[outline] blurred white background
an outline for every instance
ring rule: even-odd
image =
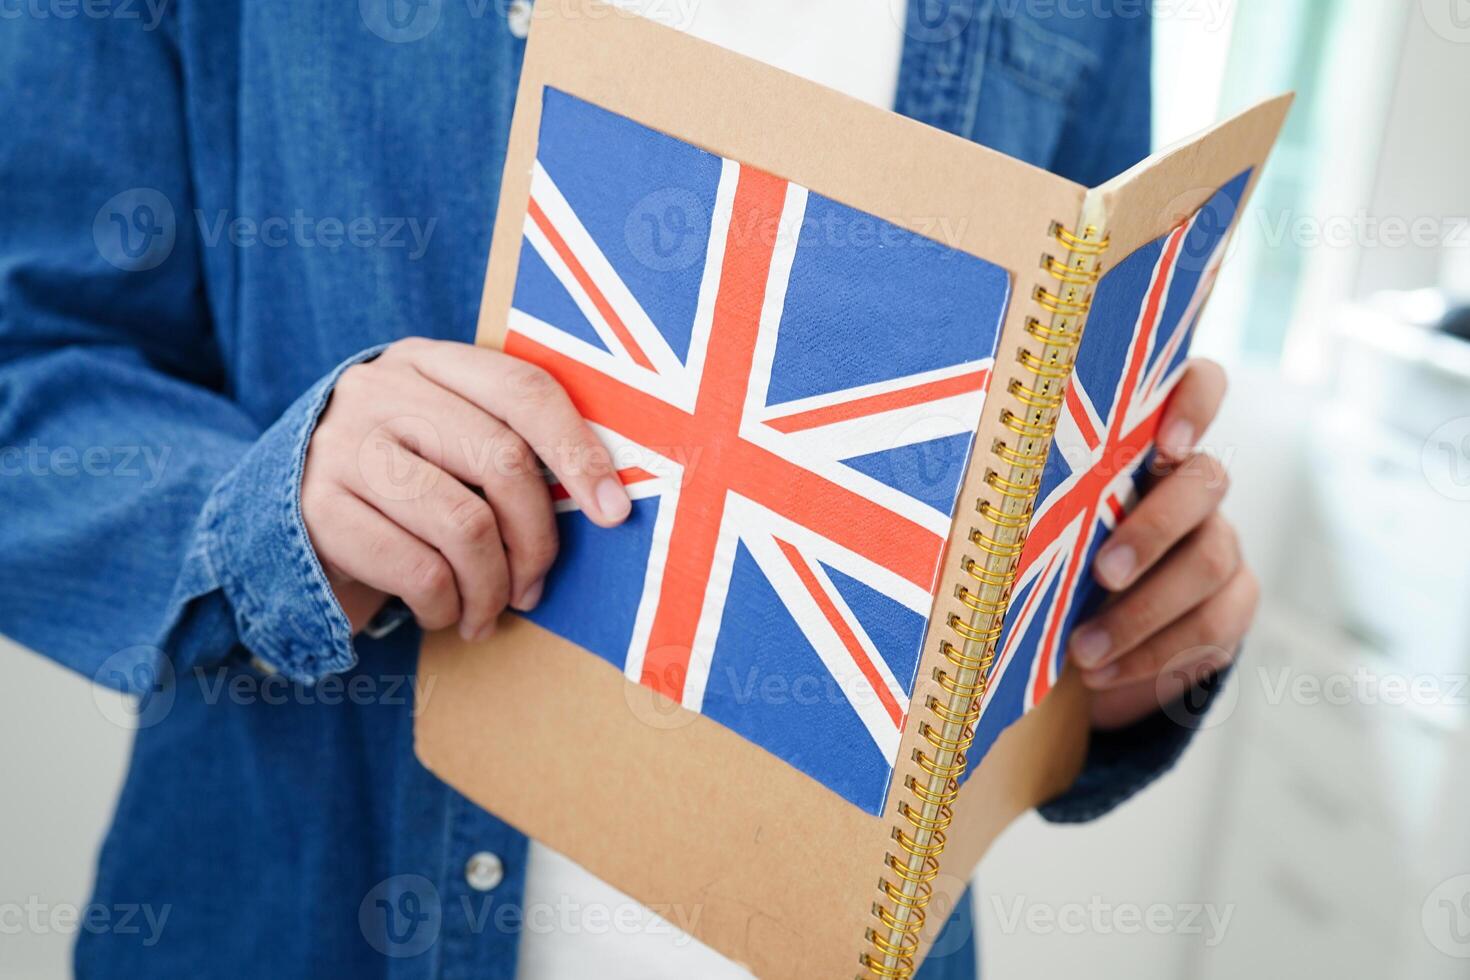
[[[1234,683],[1176,773],[1105,819],[1083,827],[1051,827],[1032,815],[1010,830],[980,869],[978,906],[986,973],[993,977],[1194,978],[1291,977],[1432,978],[1470,975],[1470,876],[1470,808],[1461,769],[1470,699],[1464,683],[1470,664],[1470,345],[1430,329],[1448,304],[1470,300],[1470,131],[1463,114],[1470,83],[1470,9],[1460,0],[1157,0],[1157,129],[1161,143],[1179,138],[1265,95],[1296,88],[1301,98],[1243,226],[1198,343],[1230,368],[1234,392],[1207,445],[1229,463],[1235,485],[1228,505],[1268,596]],[[0,640],[0,711],[9,739],[0,757],[0,903],[82,904],[126,761],[129,733],[115,723],[121,699]],[[0,975],[41,978],[66,977],[72,936],[64,930],[14,931],[0,920]]]
[[[1300,98],[1242,227],[1196,346],[1228,366],[1233,391],[1206,446],[1228,463],[1234,484],[1227,505],[1267,596],[1232,686],[1175,773],[1103,820],[1081,827],[1050,827],[1033,814],[1010,830],[980,868],[978,901],[986,972],[995,977],[1071,976],[1141,980],[1279,977],[1430,978],[1470,976],[1470,876],[1470,798],[1463,761],[1470,735],[1470,343],[1429,330],[1448,304],[1470,303],[1470,133],[1457,106],[1470,88],[1470,5],[1448,0],[1293,0],[1210,4],[1158,0],[1155,69],[1157,138],[1166,144],[1275,92],[1294,88]]]

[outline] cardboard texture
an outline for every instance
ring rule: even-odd
[[[647,905],[698,908],[695,936],[763,978],[857,976],[903,793],[890,791],[884,814],[870,814],[718,723],[631,681],[611,664],[522,618],[508,614],[492,640],[473,645],[446,631],[426,639],[419,670],[433,696],[417,706],[416,751],[425,765],[465,795]],[[1051,223],[1108,225],[1116,258],[1157,237],[1237,172],[1262,163],[1287,108],[1284,99],[1267,104],[1093,191],[960,139],[590,0],[564,0],[536,19],[525,60],[482,304],[478,343],[502,345],[514,290],[545,86],[549,86],[725,157],[752,165],[919,234],[932,236],[942,220],[945,244],[998,265],[1012,276],[1011,295],[970,470],[965,474],[891,787],[916,773],[917,726],[940,660],[938,624],[966,612],[955,595],[975,501],[1001,502],[984,480],[986,450],[1000,434],[1000,393],[1022,374],[1016,359],[1036,288],[1047,286],[1040,257],[1056,252]],[[1069,671],[1043,703],[1001,736],[961,790],[932,905],[947,911],[991,841],[1021,812],[1065,790],[1081,767],[1087,736],[1087,695]],[[924,938],[925,948],[945,916],[935,914]]]

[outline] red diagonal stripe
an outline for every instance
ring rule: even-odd
[[[1077,392],[1077,383],[1075,377],[1067,385],[1066,398],[1067,407],[1089,449],[1096,449],[1100,441],[1100,437],[1092,423],[1091,417]]]
[[[780,432],[787,433],[811,429],[821,426],[984,390],[989,379],[989,368],[896,391],[869,396],[772,419],[765,423]]]
[[[642,367],[653,370],[653,365],[634,338],[630,330],[613,309],[611,305],[535,200],[531,198],[528,202],[528,213],[551,245],[553,249],[566,265],[632,359]]]
[[[1020,561],[1020,574],[1024,574],[1049,544],[1053,542],[1080,509],[1095,502],[1112,479],[1145,452],[1156,437],[1163,410],[1162,405],[1123,438],[1108,445],[1103,459],[1039,517],[1028,531],[1027,544]]]
[[[1074,588],[1092,536],[1091,527],[1096,518],[1096,508],[1089,506],[1084,512],[1071,555],[1061,571],[1063,577],[1056,595],[1056,600],[1048,615],[1048,621],[1041,647],[1043,658],[1038,662],[1036,675],[1032,690],[1032,704],[1039,704],[1052,687],[1051,666],[1059,649],[1059,635],[1064,620],[1070,611]]]
[[[1057,558],[1057,554],[1053,554],[1047,565],[1037,578],[1030,594],[1025,602],[1011,622],[1017,625],[1018,631],[1010,637],[1007,643],[1007,656],[1019,639],[1019,624],[1024,622],[1040,596],[1045,590],[1045,585]]]
[[[828,622],[871,687],[896,727],[902,728],[903,712],[865,650],[803,557],[794,546],[783,540],[775,538],[777,544]]]
[[[1147,357],[1148,348],[1161,317],[1170,276],[1187,228],[1187,224],[1175,230],[1166,244],[1156,277],[1149,294],[1143,318],[1143,324],[1134,341],[1133,353],[1128,362],[1119,389],[1118,403],[1113,406],[1113,416],[1109,426],[1110,434],[1117,434],[1123,426],[1138,383],[1138,376]]]

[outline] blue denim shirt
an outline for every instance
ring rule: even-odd
[[[506,0],[176,0],[9,6],[0,43],[0,431],[0,631],[102,684],[144,694],[131,769],[100,856],[94,902],[104,910],[139,904],[167,914],[161,930],[109,928],[106,916],[81,921],[75,967],[82,977],[513,977],[528,842],[425,771],[412,755],[412,688],[419,636],[413,628],[354,638],[308,541],[298,494],[305,446],[339,371],[388,342],[412,335],[471,340],[523,45],[508,25]],[[1086,183],[1100,182],[1144,155],[1149,145],[1149,25],[1143,0],[1108,18],[980,0],[913,0],[896,109]],[[1098,740],[1080,785],[1044,811],[1055,820],[1089,819],[1126,798],[1174,760],[1189,732],[1162,719]],[[924,976],[972,977],[976,960],[965,907]],[[484,851],[499,856],[504,878],[468,876],[466,863]]]

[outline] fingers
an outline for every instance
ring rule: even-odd
[[[1145,576],[1089,622],[1076,629],[1069,642],[1069,655],[1085,670],[1095,670],[1117,660],[1219,591],[1234,577],[1242,562],[1237,536],[1225,519],[1215,512]]]
[[[399,444],[384,445],[392,456],[381,461],[404,492],[390,495],[372,491],[383,483],[371,473],[348,473],[345,482],[357,495],[401,529],[437,551],[449,565],[459,596],[459,631],[466,640],[486,639],[494,629],[496,618],[509,601],[510,577],[499,523],[489,503],[451,475]]]
[[[1121,658],[1097,670],[1083,672],[1084,683],[1093,689],[1108,690],[1159,677],[1166,666],[1177,667],[1183,658],[1192,658],[1217,671],[1228,664],[1235,654],[1259,603],[1259,585],[1248,568],[1240,567],[1223,588],[1172,624],[1155,634]]]
[[[460,619],[459,593],[451,567],[441,554],[353,495],[320,483],[303,488],[303,507],[311,506],[318,517],[312,540],[322,561],[355,580],[387,594],[399,595],[425,629],[441,629]]]
[[[1133,511],[1126,517],[1099,552],[1094,563],[1094,573],[1099,582],[1111,591],[1117,592],[1128,587],[1152,567],[1168,551],[1216,510],[1228,489],[1228,476],[1220,463],[1208,455],[1196,455],[1185,461],[1153,486]]]
[[[414,401],[423,400],[423,413],[440,419],[444,428],[460,437],[415,444],[419,455],[463,483],[481,488],[497,523],[509,572],[510,606],[526,612],[538,603],[545,578],[557,553],[558,537],[552,501],[536,457],[525,442],[505,425],[458,396],[420,377],[411,395]],[[395,421],[388,424],[389,431],[403,439],[412,439],[412,425],[404,425],[400,433]]]
[[[1194,359],[1189,362],[1187,369],[1171,396],[1161,421],[1157,443],[1160,456],[1171,462],[1183,460],[1193,453],[1200,437],[1212,423],[1222,402],[1227,386],[1225,371],[1217,363],[1203,359]]]
[[[615,471],[611,457],[556,380],[538,367],[489,349],[456,345],[428,344],[410,347],[411,362],[425,377],[463,397],[516,431],[547,465],[585,514],[603,527],[621,523],[631,511],[631,503]]]
[[[547,463],[588,518],[607,527],[623,522],[632,508],[608,453],[561,387],[545,371],[503,354],[462,344],[412,339],[392,345],[377,359],[350,367],[341,375],[308,443],[302,487],[302,516],[335,593],[356,626],[390,594],[401,596],[426,628],[437,629],[457,622],[466,639],[484,639],[507,603],[525,611],[536,605],[557,549],[555,511],[538,456]]]

